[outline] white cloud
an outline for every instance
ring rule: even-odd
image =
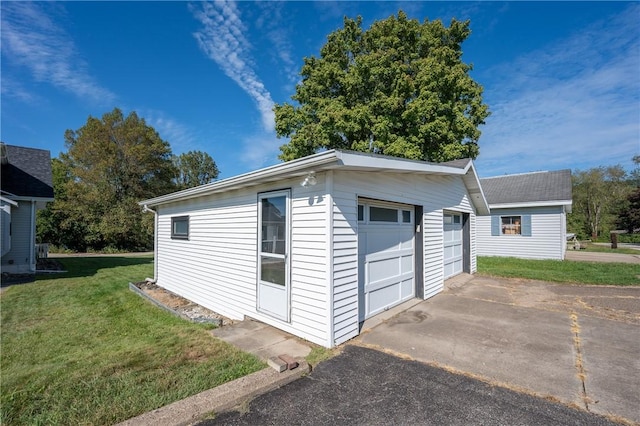
[[[278,163],[277,156],[280,153],[279,148],[285,141],[278,139],[275,135],[263,134],[256,134],[244,138],[243,143],[243,152],[240,160],[249,168],[253,170],[272,165]]]
[[[288,91],[293,91],[294,87],[300,80],[299,73],[299,65],[292,57],[293,46],[290,40],[291,37],[285,23],[291,20],[283,19],[282,12],[284,2],[273,1],[267,2],[258,2],[257,5],[261,13],[256,22],[256,27],[265,34],[267,38],[273,47],[270,51],[275,56],[278,63],[277,68],[282,70],[288,82],[287,87]]]
[[[255,71],[253,62],[250,55],[251,45],[244,35],[248,31],[234,2],[222,1],[193,4],[190,8],[196,19],[202,23],[203,28],[195,33],[194,36],[198,42],[200,47],[208,57],[216,62],[226,75],[230,78],[252,98],[256,105],[261,116],[263,129],[268,132],[273,132],[275,124],[273,110],[274,103],[270,94]]]
[[[168,116],[164,112],[155,110],[141,110],[139,116],[145,119],[148,125],[152,126],[159,134],[162,139],[168,142],[171,146],[173,153],[178,155],[184,152],[192,150],[200,150],[196,143],[196,137],[193,130],[189,127],[174,119]]]
[[[486,175],[535,170],[548,170],[561,167],[585,168],[629,162],[633,155],[640,153],[640,81],[637,76],[640,65],[640,32],[637,27],[640,6],[634,4],[623,13],[595,23],[570,38],[522,56],[516,61],[488,71],[487,75],[497,76],[492,84],[486,85],[485,98],[492,110],[480,141],[479,169]]]
[[[106,104],[110,103],[115,99],[115,95],[95,82],[88,72],[86,64],[77,51],[72,39],[47,13],[46,7],[57,7],[46,3],[14,2],[2,2],[1,34],[2,42],[2,54],[9,62],[28,69],[36,81],[45,82],[70,92],[79,97]],[[13,94],[19,98],[28,99],[32,96],[20,87],[11,87],[12,83],[5,81],[3,85],[3,93]]]

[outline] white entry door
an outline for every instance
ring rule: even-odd
[[[443,218],[444,256],[444,279],[463,272],[463,239],[462,216],[461,214],[444,213]]]
[[[290,230],[290,190],[259,194],[258,211],[259,228],[258,235],[258,274],[257,297],[257,309],[262,312],[285,321],[289,321],[289,301],[290,275],[289,270]]]
[[[363,200],[359,205],[358,246],[359,270],[359,320],[362,321],[413,297],[415,293],[414,276],[414,211],[412,206],[389,204],[371,204]]]

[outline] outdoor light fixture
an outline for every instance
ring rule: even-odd
[[[305,187],[309,186],[313,186],[317,184],[317,178],[316,180],[315,172],[311,171],[307,175],[303,181],[302,180],[301,186]]]

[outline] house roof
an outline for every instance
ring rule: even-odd
[[[12,198],[31,198],[48,199],[53,200],[54,194],[52,182],[52,173],[50,152],[46,150],[9,145],[2,143],[1,156],[1,177],[0,188],[5,195]]]
[[[536,172],[530,173],[507,175],[480,179],[486,198],[491,208],[525,206],[562,205],[572,205],[572,193],[571,170],[565,170]]]
[[[139,205],[151,207],[163,204],[245,187],[276,181],[284,178],[301,177],[312,171],[316,172],[335,169],[377,172],[411,173],[437,175],[454,175],[461,176],[473,203],[480,214],[486,214],[490,211],[482,190],[473,162],[469,159],[456,161],[454,166],[443,163],[432,163],[374,154],[336,150],[329,150],[320,153],[276,165],[255,171],[147,200],[141,201]]]

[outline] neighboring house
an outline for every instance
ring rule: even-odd
[[[1,192],[0,196],[1,218],[0,227],[1,239],[1,273],[35,273],[37,260],[35,252],[36,230],[36,211],[45,207],[46,203],[54,200],[52,181],[51,159],[49,151],[10,145],[0,143],[0,163],[1,175],[0,186]]]
[[[439,164],[366,154],[332,150],[238,176],[140,202],[146,211],[152,210],[155,215],[155,279],[158,285],[233,319],[251,317],[326,347],[333,347],[358,335],[362,321],[412,298],[426,299],[442,291],[445,279],[462,272],[474,273],[476,269],[476,216],[489,213],[472,160],[460,160]]]
[[[567,244],[566,239],[566,214],[571,212],[572,202],[572,186],[570,170],[548,171],[503,176],[481,179],[481,185],[491,211],[490,216],[477,217],[477,252],[479,256],[501,256],[540,259],[564,259]]]

